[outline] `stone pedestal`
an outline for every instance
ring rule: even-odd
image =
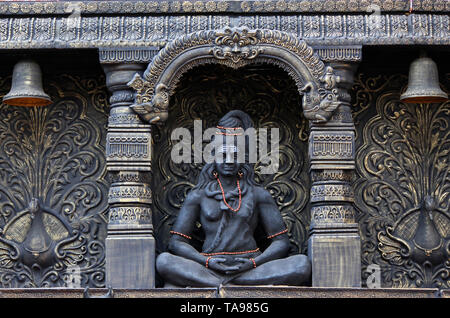
[[[312,285],[315,287],[361,287],[361,282],[360,237],[358,233],[358,225],[353,223],[339,228],[332,229],[328,227],[324,229],[316,227],[312,233],[308,242],[308,250],[310,250],[309,256],[311,260],[313,269]]]
[[[116,286],[122,286],[116,288],[124,288],[123,286],[131,286],[137,289],[145,289],[154,287],[155,267],[155,241],[151,230],[143,231],[142,235],[137,234],[136,228],[125,230],[121,227],[116,231],[116,227],[111,224],[108,228],[108,236],[106,240],[106,277],[107,285]]]
[[[361,287],[361,246],[358,225],[355,221],[355,215],[353,206],[354,194],[351,183],[355,166],[355,129],[350,108],[350,97],[348,90],[353,82],[353,73],[356,67],[349,63],[339,62],[341,63],[330,63],[339,79],[338,92],[340,105],[327,123],[312,124],[309,142],[310,169],[312,182],[310,199],[311,203],[311,221],[310,236],[308,244],[308,255],[312,264],[312,286],[317,287]]]
[[[151,176],[151,128],[149,124],[143,122],[129,107],[134,101],[134,91],[126,85],[136,73],[142,74],[146,67],[148,61],[123,61],[124,54],[116,54],[109,49],[107,54],[100,49],[100,60],[106,75],[107,85],[112,94],[110,101],[111,105],[106,146],[107,168],[111,183],[108,199],[109,211],[108,234],[106,240],[106,284],[114,288],[148,289],[155,287],[155,240],[153,234],[152,213],[151,209],[152,197],[152,192],[149,185]],[[139,54],[134,54],[133,58],[139,57]],[[148,53],[142,56],[150,56]],[[137,53],[144,51],[140,49]]]

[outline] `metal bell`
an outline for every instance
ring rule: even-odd
[[[14,67],[13,71],[11,88],[9,93],[3,97],[3,102],[10,105],[19,106],[27,106],[31,107],[38,106],[45,106],[51,104],[52,102],[49,96],[44,91],[42,85],[42,74],[39,65],[35,62],[31,60],[20,60]]]
[[[443,91],[441,89],[439,85],[439,80],[437,67],[434,61],[427,57],[423,56],[411,62],[409,73],[408,85],[407,89],[400,97],[400,101],[407,103],[436,103],[445,101],[448,99],[448,95]]]

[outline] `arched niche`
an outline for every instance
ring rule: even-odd
[[[198,65],[214,63],[223,64],[233,68],[238,68],[253,63],[257,64],[266,63],[276,65],[285,70],[294,80],[303,99],[303,111],[306,118],[312,122],[319,123],[328,121],[339,105],[337,85],[341,78],[335,75],[331,66],[325,66],[313,49],[304,42],[293,35],[279,31],[262,29],[252,30],[245,28],[226,28],[222,30],[199,31],[177,38],[170,42],[159,52],[148,66],[143,75],[136,74],[128,84],[136,91],[135,102],[131,107],[143,120],[149,123],[156,123],[166,120],[168,115],[169,98],[173,93],[182,75],[187,71]]]

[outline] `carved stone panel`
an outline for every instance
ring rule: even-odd
[[[258,65],[235,70],[219,65],[210,65],[195,68],[184,75],[175,94],[171,97],[169,109],[171,115],[163,126],[154,126],[153,181],[152,185],[154,222],[158,253],[166,250],[171,228],[187,194],[194,185],[203,164],[174,163],[171,159],[171,150],[176,141],[171,141],[171,132],[178,127],[188,128],[194,137],[194,120],[201,120],[203,130],[216,124],[219,118],[232,109],[241,109],[251,115],[256,128],[279,128],[280,138],[280,163],[278,171],[274,174],[262,174],[258,172],[258,162],[255,167],[257,181],[271,193],[277,204],[288,229],[292,245],[292,252],[305,252],[310,218],[308,209],[310,181],[308,171],[307,152],[308,124],[301,112],[301,99],[294,81],[282,70],[272,66]],[[196,235],[197,243],[202,241],[201,235]]]
[[[15,107],[2,104],[0,111],[0,268],[0,287],[104,287],[104,242],[106,233],[108,182],[105,178],[106,170],[105,148],[107,116],[107,95],[103,76],[84,75],[80,77],[63,74],[46,77],[45,89],[55,102],[47,107]],[[1,77],[0,82],[0,96],[9,92],[11,77]],[[31,213],[34,199],[38,199],[39,205],[35,214]]]
[[[381,287],[427,287],[450,288],[450,282],[450,152],[450,103],[430,104],[403,104],[398,99],[407,84],[407,76],[397,74],[383,75],[368,75],[360,73],[353,90],[354,96],[354,115],[357,126],[357,178],[354,185],[359,224],[361,228],[362,248],[362,268],[363,282],[367,282],[376,269],[380,269]],[[450,74],[443,75],[442,88],[448,92]]]
[[[106,147],[107,160],[110,165],[109,170],[133,170],[138,165],[140,165],[148,168],[151,155],[151,141],[149,137],[148,129],[144,129],[132,131],[131,132],[127,129],[121,130],[116,128],[116,129],[109,133],[107,138]]]

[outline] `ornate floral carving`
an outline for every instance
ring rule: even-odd
[[[365,77],[361,74],[355,86],[355,118],[361,130],[357,157],[359,177],[355,183],[357,210],[364,211],[359,220],[362,230],[362,255],[363,269],[370,264],[378,264],[382,270],[382,287],[433,287],[448,288],[450,274],[449,251],[450,225],[449,203],[450,193],[450,170],[448,161],[450,150],[450,103],[432,104],[404,104],[399,101],[399,96],[407,81],[406,76],[394,75],[387,77]]]
[[[104,151],[104,144],[107,118],[106,103],[106,91],[101,79],[81,78],[64,75],[60,75],[47,85],[46,90],[51,95],[54,102],[51,106],[38,108],[24,108],[2,105],[0,125],[1,146],[0,151],[0,226],[3,230],[0,261],[0,287],[44,287],[67,286],[67,279],[72,276],[71,268],[77,268],[81,286],[104,287],[104,241],[106,234],[107,192],[108,185],[104,178],[106,165]],[[21,244],[22,239],[36,235],[36,231],[45,237],[49,235],[56,249],[56,260],[49,264],[39,263],[39,269],[21,261],[14,245]],[[31,235],[28,231],[31,220],[27,207],[32,198],[38,198],[45,213],[41,214],[43,227],[36,225]],[[8,91],[9,77],[8,81],[0,78],[0,91],[4,94]]]
[[[258,31],[253,32],[243,28],[242,32],[228,28],[227,28],[222,32],[217,32],[215,42],[216,46],[210,51],[216,59],[231,59],[232,62],[236,64],[244,59],[251,60],[257,57],[264,49],[256,47],[253,46],[259,42]]]

